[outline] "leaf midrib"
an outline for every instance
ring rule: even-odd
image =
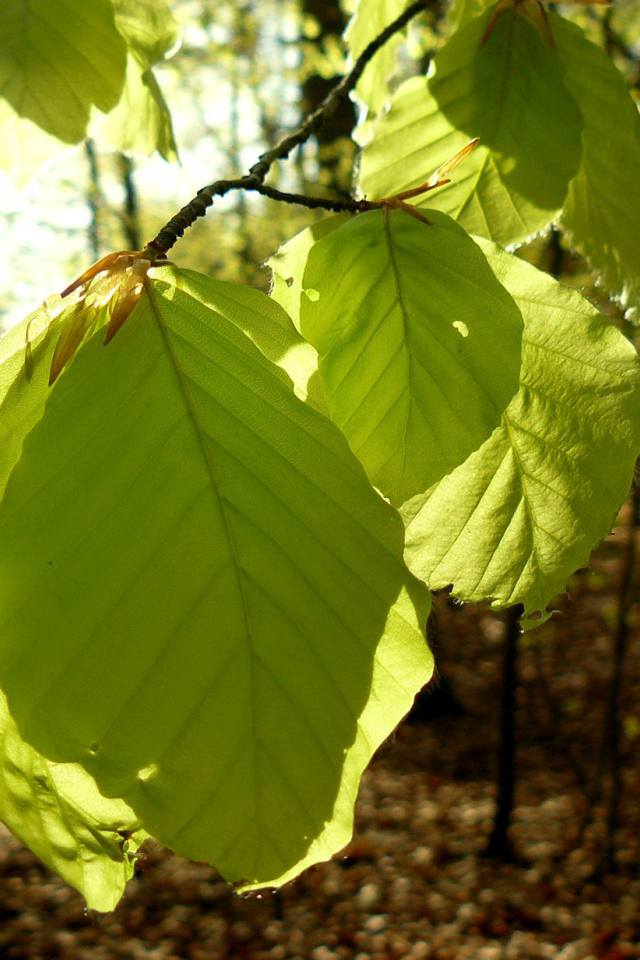
[[[228,544],[234,566],[239,591],[242,603],[242,610],[246,637],[251,653],[249,662],[251,697],[251,724],[253,732],[252,745],[253,762],[252,766],[254,782],[254,797],[257,797],[257,774],[255,762],[255,747],[257,735],[255,711],[255,684],[254,661],[255,655],[252,633],[248,617],[248,599],[246,594],[239,554],[225,500],[220,487],[220,482],[208,448],[207,437],[198,416],[196,407],[191,394],[185,373],[174,350],[169,333],[158,305],[152,283],[147,278],[145,288],[179,385],[189,417],[193,427],[222,517]]]

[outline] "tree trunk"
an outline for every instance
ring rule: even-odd
[[[524,608],[519,604],[510,608],[507,616],[504,646],[499,756],[498,761],[497,805],[492,834],[483,855],[487,857],[510,859],[513,855],[508,833],[513,809],[516,774],[515,756],[516,746],[515,727],[517,672],[517,657],[518,639],[520,632],[519,621]]]

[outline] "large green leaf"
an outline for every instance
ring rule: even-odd
[[[92,103],[106,113],[118,102],[124,83],[126,44],[115,26],[113,7],[108,0],[4,0],[0,22],[0,94],[20,117],[31,120],[47,133],[66,143],[77,143],[84,137]]]
[[[391,109],[378,123],[373,140],[366,146],[362,156],[360,186],[369,200],[389,196],[424,182],[435,169],[458,152],[471,138],[480,137],[481,144],[454,173],[451,184],[425,196],[422,203],[454,216],[468,231],[507,244],[522,240],[541,229],[559,214],[570,180],[578,171],[581,155],[582,116],[573,97],[564,84],[562,63],[556,51],[549,49],[535,27],[514,9],[502,13],[486,43],[480,47],[492,10],[461,27],[435,57],[433,74],[428,78],[415,77],[401,86],[393,97]]]
[[[299,322],[301,333],[319,352],[319,373],[331,418],[342,429],[372,482],[396,506],[425,489],[453,469],[488,438],[518,387],[522,320],[516,304],[496,280],[481,250],[453,220],[438,212],[428,211],[435,223],[431,227],[402,212],[373,211],[348,220],[309,247],[309,238],[295,241],[286,263],[293,275],[303,275]]]
[[[26,439],[0,508],[0,680],[23,736],[48,758],[83,764],[106,796],[122,796],[152,835],[181,854],[214,862],[229,880],[276,884],[342,847],[349,840],[358,779],[372,753],[410,707],[415,693],[431,674],[431,657],[423,636],[429,596],[402,563],[403,529],[398,514],[373,491],[336,426],[296,398],[288,377],[254,346],[281,309],[259,291],[182,272],[177,287],[168,266],[160,270],[128,321],[106,349],[99,334],[90,339],[53,387],[44,415]]]
[[[571,183],[561,222],[572,243],[601,275],[605,285],[628,301],[637,304],[640,294],[640,244],[638,240],[638,224],[640,220],[640,116],[623,77],[606,54],[586,38],[580,28],[552,13],[551,23],[559,55],[564,63],[566,84],[576,98],[585,118],[582,165],[578,174]]]
[[[83,894],[90,908],[101,911],[113,911],[123,894],[126,883],[133,874],[135,852],[146,837],[134,813],[123,801],[104,798],[88,773],[79,764],[57,764],[48,761],[22,740],[8,710],[5,697],[0,693],[0,819],[48,866]]]
[[[345,40],[353,61],[357,58],[374,39],[406,9],[410,0],[358,0],[357,6],[345,32]],[[386,42],[367,65],[356,87],[357,98],[374,114],[380,111],[391,95],[386,82],[395,71],[398,47],[402,41],[402,33],[400,30]]]
[[[525,626],[533,626],[547,618],[546,607],[553,597],[564,590],[569,575],[587,563],[591,549],[609,532],[616,512],[629,490],[635,459],[640,451],[640,365],[635,351],[625,338],[582,297],[520,260],[482,241],[491,266],[520,306],[525,323],[520,391],[504,415],[502,425],[484,445],[448,477],[403,508],[407,531],[406,559],[411,569],[435,590],[452,584],[455,596],[472,603],[491,598],[496,609],[520,603],[525,607]]]

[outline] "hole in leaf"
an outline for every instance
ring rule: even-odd
[[[159,773],[159,767],[157,763],[152,763],[140,769],[137,774],[137,779],[144,783],[148,782],[154,778]]]
[[[97,754],[98,751],[100,746],[99,742],[94,742],[90,745],[89,749],[91,754],[93,755]]]
[[[462,337],[466,338],[469,334],[469,330],[467,325],[462,321],[454,321],[452,325],[459,332]]]
[[[294,281],[294,277],[290,277],[285,280],[286,284],[289,288],[293,285]]]
[[[310,301],[315,302],[319,300],[320,296],[319,291],[313,288],[307,288],[304,292],[307,297]]]

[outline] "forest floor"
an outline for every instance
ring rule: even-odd
[[[602,867],[607,791],[594,801],[592,821],[580,836],[596,771],[606,690],[611,673],[621,555],[627,534],[623,524],[598,548],[589,570],[574,575],[567,595],[555,604],[561,611],[537,631],[520,637],[518,707],[518,779],[511,837],[515,854],[510,863],[481,856],[493,823],[504,615],[478,608],[457,606],[444,596],[437,597],[434,640],[442,683],[439,694],[423,696],[415,712],[380,750],[363,779],[356,814],[356,835],[341,857],[312,869],[280,891],[237,897],[209,865],[189,863],[157,847],[147,849],[120,905],[112,915],[88,915],[82,898],[44,868],[7,830],[0,833],[0,958],[58,958],[62,960],[221,960],[226,957],[253,960],[402,960],[517,960],[619,960],[640,956],[639,756],[640,732],[640,605],[631,606],[631,632],[622,703],[624,784],[614,873]]]

